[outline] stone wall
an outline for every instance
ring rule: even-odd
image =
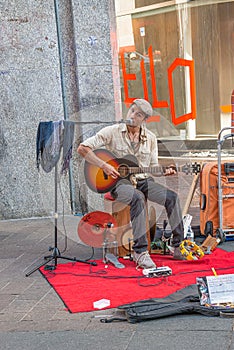
[[[113,25],[114,9],[112,0],[78,0],[61,0],[57,2],[59,23],[56,19],[56,1],[48,0],[7,2],[0,0],[0,94],[1,98],[0,115],[0,219],[7,219],[51,215],[54,209],[54,170],[46,174],[42,169],[38,172],[36,165],[36,139],[38,124],[42,121],[69,119],[76,122],[73,155],[69,175],[58,175],[59,209],[68,213],[81,211],[91,203],[94,210],[100,201],[100,196],[87,192],[82,170],[83,163],[76,155],[76,148],[80,140],[93,133],[103,125],[99,124],[84,124],[93,121],[113,121],[116,116],[115,96],[117,84],[113,82],[113,61],[115,54],[111,38],[115,30]],[[61,38],[61,48],[59,44],[57,27]]]

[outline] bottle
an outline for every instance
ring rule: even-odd
[[[194,233],[190,225],[188,227],[186,239],[191,241],[194,242]]]

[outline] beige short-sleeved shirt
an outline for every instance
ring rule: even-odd
[[[85,141],[82,142],[82,145],[90,147],[93,150],[104,147],[108,150],[112,152],[117,158],[121,158],[129,154],[134,155],[137,159],[140,167],[152,167],[158,165],[158,149],[156,136],[149,130],[144,126],[142,126],[140,136],[140,143],[139,147],[135,153],[133,149],[127,132],[127,126],[124,124],[117,124],[105,127],[101,130],[94,136],[89,138]]]

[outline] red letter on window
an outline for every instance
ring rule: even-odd
[[[176,58],[174,62],[172,64],[168,69],[168,82],[170,98],[170,105],[172,117],[172,121],[174,125],[177,125],[182,123],[190,119],[195,119],[196,117],[196,102],[195,83],[194,62],[194,61],[187,60],[179,58]],[[173,80],[173,75],[172,77],[173,71],[179,66],[187,66],[189,67],[190,77],[190,85],[191,107],[191,113],[186,114],[176,118],[176,114],[174,101]]]
[[[126,105],[131,104],[135,98],[133,98],[129,97],[128,92],[128,80],[136,80],[136,75],[134,74],[129,74],[126,72],[126,68],[124,56],[124,52],[122,52],[121,55],[122,71],[123,77],[124,91],[125,95],[125,99],[124,101]]]

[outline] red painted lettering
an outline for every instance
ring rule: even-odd
[[[128,90],[128,80],[136,80],[136,75],[134,74],[129,74],[126,72],[126,68],[124,56],[124,52],[122,52],[121,55],[121,59],[122,69],[123,79],[124,89],[125,97],[124,102],[127,106],[132,103],[135,98],[133,98],[129,97]]]
[[[172,64],[168,69],[168,82],[170,101],[170,107],[173,125],[177,125],[183,123],[188,120],[196,118],[196,103],[195,82],[194,61],[187,60],[179,58],[176,58]],[[191,112],[181,116],[176,117],[175,105],[174,100],[173,77],[173,73],[175,69],[180,66],[185,66],[189,67],[190,87]],[[169,106],[168,101],[159,101],[157,95],[157,89],[156,78],[154,68],[154,62],[153,55],[152,46],[150,46],[148,51],[149,57],[150,70],[150,74],[152,89],[152,108],[168,108]],[[123,80],[124,92],[125,95],[124,102],[128,107],[137,97],[129,97],[128,82],[130,80],[136,80],[136,74],[131,74],[127,73],[125,63],[124,52],[121,52],[121,59]],[[141,59],[140,65],[144,95],[145,100],[149,100],[149,97],[146,72],[144,59]],[[158,114],[147,119],[147,123],[160,121],[160,117]]]
[[[168,82],[170,98],[170,106],[173,124],[176,125],[180,124],[190,119],[195,119],[196,117],[196,105],[195,84],[194,63],[194,61],[187,60],[179,58],[176,58],[172,64],[168,69]],[[173,79],[173,71],[180,66],[187,66],[189,67],[190,77],[190,86],[191,108],[191,112],[181,116],[177,117],[176,116],[175,105],[174,100]]]

